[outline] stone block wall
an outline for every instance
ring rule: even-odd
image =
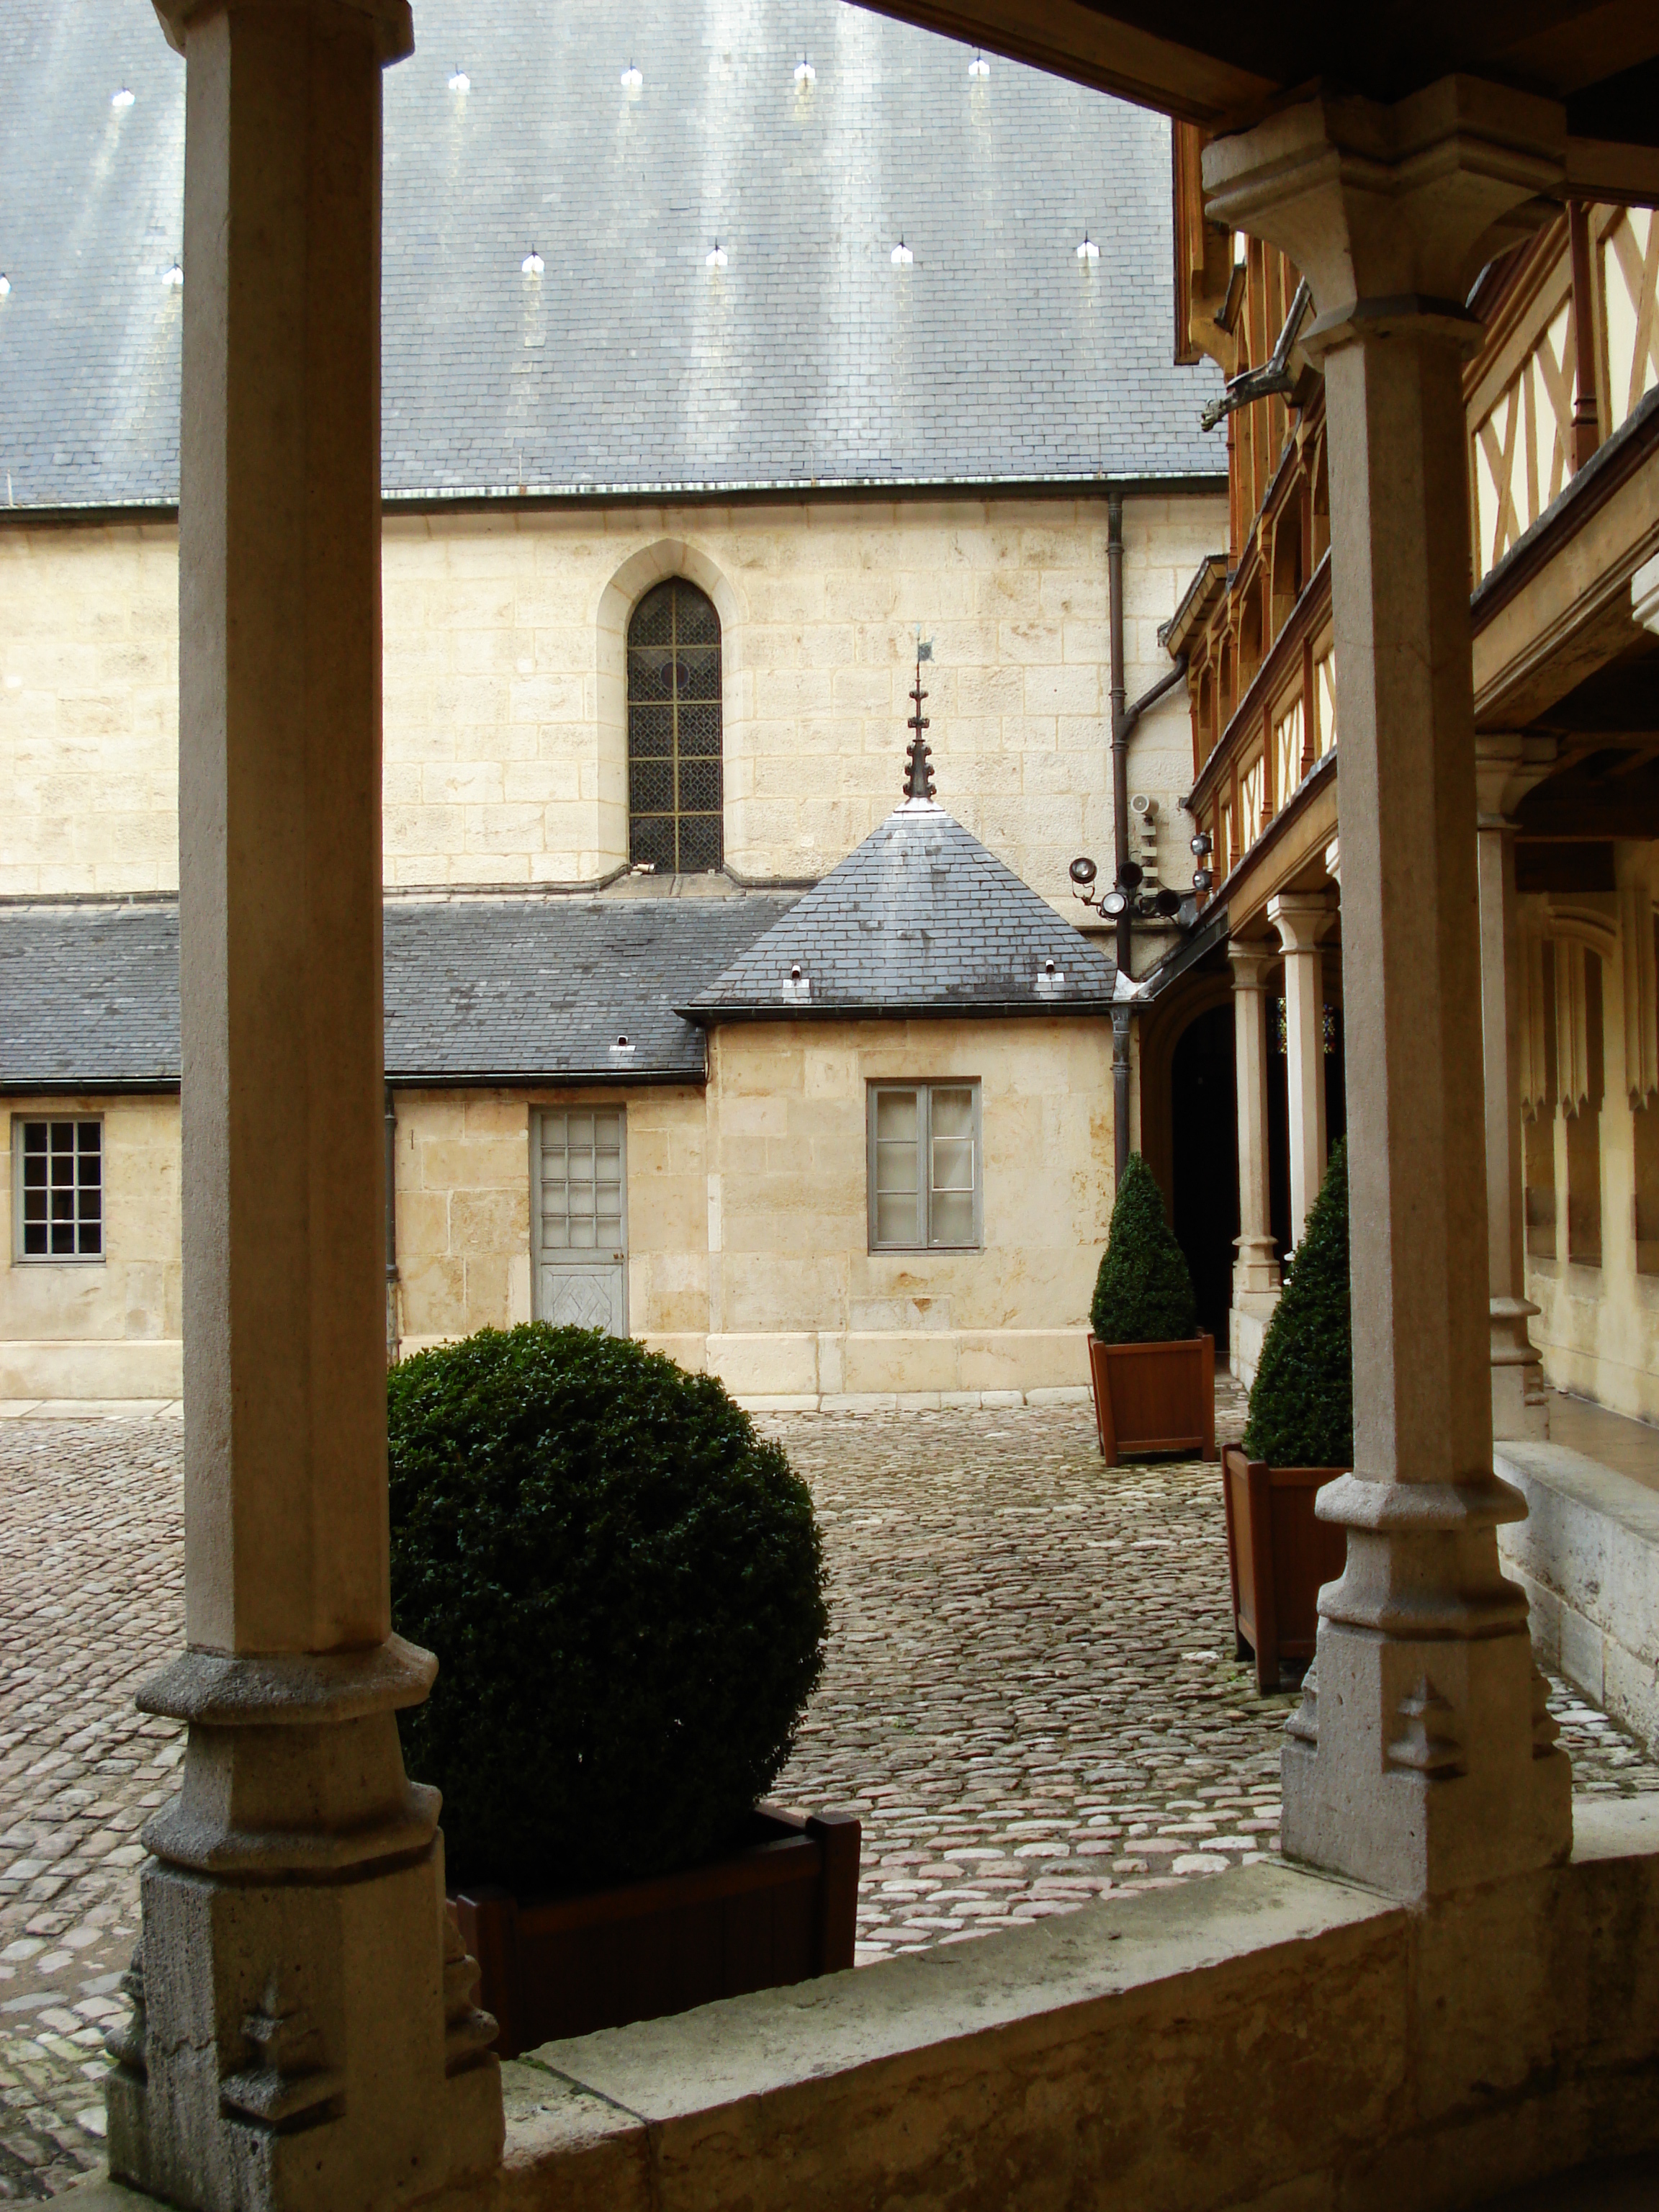
[[[179,1114],[177,1096],[97,1097],[70,1094],[49,1098],[16,1097],[0,1100],[8,1151],[5,1185],[5,1267],[0,1271],[0,1401],[87,1399],[175,1400],[181,1395],[182,1273],[180,1249]],[[104,1125],[105,1256],[101,1261],[49,1262],[15,1261],[13,1144],[17,1121],[54,1115],[100,1115]]]
[[[1109,867],[1111,849],[1105,499],[794,503],[742,508],[590,508],[388,516],[384,539],[386,870],[389,884],[591,883],[628,856],[624,640],[631,607],[665,574],[683,573],[711,594],[723,624],[726,839],[730,863],[747,877],[817,877],[850,851],[898,799],[916,624],[935,641],[927,709],[941,801],[1024,878],[1072,914],[1066,864],[1085,850]],[[0,532],[0,895],[165,889],[177,884],[177,531],[165,522],[11,526]],[[1224,503],[1207,493],[1126,501],[1126,685],[1131,700],[1169,668],[1156,636],[1200,557],[1224,541]],[[1176,806],[1193,774],[1187,715],[1177,695],[1144,723],[1133,747],[1131,787],[1157,799],[1165,877],[1188,881],[1188,823]]]
[[[158,523],[40,525],[0,528],[0,895],[174,889],[178,881],[178,574],[176,525]]]
[[[693,1370],[712,1369],[745,1401],[905,1400],[910,1402],[1086,1387],[1085,1313],[1111,1208],[1110,1027],[1103,1019],[739,1025],[714,1033],[709,1088],[398,1093],[397,1163],[399,1332],[404,1352],[532,1316],[530,1206],[532,1116],[538,1105],[626,1104],[628,1320],[630,1331]],[[877,1255],[867,1249],[866,1089],[872,1079],[976,1079],[981,1091],[984,1249]]]

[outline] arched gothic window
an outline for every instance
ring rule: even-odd
[[[636,605],[627,633],[630,860],[653,865],[663,872],[694,873],[720,868],[723,860],[720,626],[715,609],[705,593],[678,576],[654,587]]]

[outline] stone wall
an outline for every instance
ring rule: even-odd
[[[1415,1910],[1355,1886],[1276,1863],[1098,1904],[1026,1928],[543,2048],[502,2069],[508,2136],[500,2176],[441,2200],[442,2212],[702,2212],[739,2204],[748,2212],[854,2212],[902,2203],[939,2212],[1457,2212],[1528,2184],[1527,2203],[1549,2202],[1540,2185],[1580,2162],[1653,2153],[1659,2142],[1652,2089],[1659,2027],[1659,1818],[1650,1799],[1580,1801],[1572,1864],[1468,1887]]]
[[[0,1400],[176,1400],[181,1394],[181,1289],[179,1103],[176,1097],[64,1097],[3,1100],[7,1140],[5,1267],[0,1276]],[[13,1260],[15,1167],[9,1152],[18,1120],[53,1115],[100,1115],[104,1123],[105,1259],[59,1264]]]
[[[712,595],[723,619],[727,857],[748,877],[820,875],[884,817],[898,795],[915,623],[935,640],[927,708],[941,801],[1028,882],[1073,913],[1065,867],[1078,851],[1107,862],[1111,850],[1105,500],[914,502],[836,502],[744,508],[582,509],[389,517],[384,551],[386,876],[393,884],[589,882],[623,864],[627,850],[623,638],[631,606],[664,574],[686,574]],[[166,524],[9,526],[0,532],[0,894],[168,888],[177,882],[177,532]],[[1224,503],[1207,495],[1126,501],[1126,686],[1133,699],[1170,666],[1156,637],[1200,558],[1225,540]],[[1177,696],[1146,718],[1132,753],[1132,785],[1158,800],[1162,865],[1187,881],[1191,865],[1176,801],[1192,781],[1188,717]]]
[[[1659,1218],[1659,1096],[1643,1091],[1643,1071],[1631,1065],[1626,998],[1652,1004],[1652,986],[1643,982],[1631,927],[1650,933],[1647,963],[1650,971],[1654,895],[1659,891],[1651,846],[1620,845],[1616,849],[1620,878],[1636,875],[1643,892],[1639,900],[1606,893],[1527,897],[1521,903],[1530,927],[1564,946],[1576,939],[1598,961],[1601,1000],[1600,1080],[1601,1109],[1590,1115],[1591,1155],[1599,1166],[1601,1265],[1585,1266],[1568,1256],[1570,1201],[1577,1204],[1566,1116],[1553,1101],[1547,1133],[1553,1150],[1557,1257],[1527,1256],[1526,1295],[1541,1309],[1530,1327],[1549,1383],[1637,1419],[1659,1422],[1659,1273],[1642,1273],[1638,1261],[1659,1266],[1659,1243],[1650,1226],[1638,1246],[1637,1200],[1648,1224]],[[1647,1100],[1633,1109],[1632,1093]]]
[[[400,1343],[405,1354],[489,1327],[508,1327],[533,1316],[530,1239],[531,1118],[538,1105],[625,1103],[629,1227],[628,1313],[630,1329],[701,1368],[708,1311],[706,1112],[702,1091],[688,1085],[660,1088],[398,1092],[396,1192]]]
[[[629,1231],[628,1310],[629,1330],[692,1369],[716,1370],[746,1401],[913,1401],[1086,1387],[1085,1314],[1111,1205],[1110,1027],[1103,1019],[734,1025],[714,1033],[709,1089],[398,1093],[397,1158],[399,1322],[404,1351],[532,1316],[529,1124],[536,1105],[626,1101]],[[874,1079],[977,1079],[982,1097],[984,1250],[872,1255],[866,1217],[866,1085]]]

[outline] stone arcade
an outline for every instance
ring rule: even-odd
[[[376,216],[380,70],[410,50],[404,6],[169,7],[188,61],[180,715],[188,1659],[153,1694],[191,1718],[183,1810],[153,1826],[145,1910],[148,2088],[117,2095],[111,2161],[125,2179],[203,2205],[392,2205],[464,2180],[473,2203],[836,2203],[1448,2204],[1601,2149],[1653,2148],[1655,1836],[1595,1811],[1571,1861],[1564,1761],[1535,1724],[1524,1615],[1498,1575],[1495,1528],[1519,1506],[1492,1474],[1462,358],[1474,335],[1461,303],[1494,240],[1552,199],[1659,188],[1655,149],[1620,144],[1659,28],[1600,10],[1443,17],[1407,53],[1378,17],[1288,24],[1280,9],[1160,10],[1156,35],[1123,11],[930,9],[930,21],[1205,121],[1204,189],[1228,223],[1279,243],[1309,276],[1327,384],[1337,695],[1348,803],[1341,848],[1356,1263],[1357,1469],[1339,1498],[1351,1551],[1321,1626],[1319,1700],[1286,1757],[1285,1827],[1309,1863],[1231,1876],[1149,1912],[1109,1906],[1050,1928],[566,2048],[514,2092],[515,2129],[504,2168],[490,2063],[446,2074],[443,1931],[425,1812],[390,1764],[361,1757],[420,1675],[386,1622],[381,1303]],[[188,1886],[210,1940],[186,1951],[162,1938],[167,1898]],[[339,2084],[304,2131],[279,2118],[322,2068]],[[354,1856],[352,1882],[295,1879]],[[268,2118],[234,2101],[252,2070]]]

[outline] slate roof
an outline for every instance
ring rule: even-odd
[[[1113,1002],[1117,970],[1107,959],[933,799],[908,799],[682,1010],[705,1025],[725,1020],[854,1017],[996,1016],[1107,1012]]]
[[[703,1081],[707,1067],[703,1036],[672,1010],[787,911],[789,897],[760,894],[726,898],[388,900],[386,910],[386,1050],[388,1078],[400,1081]],[[0,1091],[168,1089],[179,1080],[178,908],[159,901],[113,907],[41,903],[0,908]],[[624,1054],[611,1049],[624,1034],[635,1049]]]
[[[971,49],[834,0],[777,0],[740,12],[710,0],[624,0],[613,9],[554,0],[420,0],[416,54],[386,74],[383,484],[389,496],[550,494],[1224,477],[1225,445],[1197,428],[1218,372],[1173,366],[1170,126],[1165,118],[994,57],[986,79],[968,76]],[[12,285],[0,308],[0,503],[56,509],[177,501],[180,292],[164,280],[181,251],[184,65],[164,44],[149,0],[7,0],[0,16],[0,265]],[[793,72],[806,54],[817,82],[798,93]],[[630,58],[644,75],[635,94],[618,82]],[[539,278],[520,271],[533,246],[546,264]],[[1100,258],[1076,257],[1086,231]],[[914,263],[890,261],[902,235]],[[717,240],[728,265],[705,266]]]

